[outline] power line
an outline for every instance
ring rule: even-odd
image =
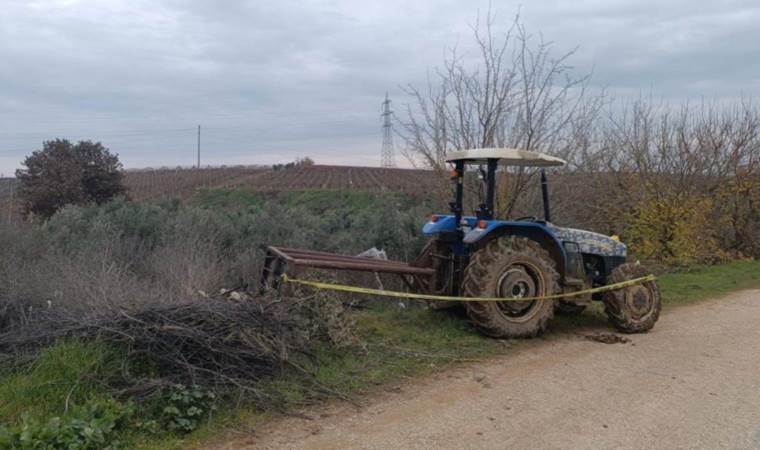
[[[382,103],[382,111],[381,115],[383,122],[382,128],[383,132],[383,138],[381,152],[381,167],[395,167],[395,160],[392,133],[392,123],[391,118],[393,114],[392,110],[390,109],[391,101],[389,98],[387,91],[386,94],[385,99]]]
[[[125,137],[145,135],[153,133],[161,134],[187,132],[188,131],[194,130],[194,128],[172,128],[170,129],[155,129],[133,130],[129,130],[114,132],[105,132],[105,134],[95,133],[101,137]],[[48,136],[58,134],[68,134],[67,130],[57,130],[51,131],[46,131],[11,132],[0,131],[0,139],[4,136],[18,136],[19,138],[43,136]]]
[[[93,138],[97,139],[114,137],[145,138],[164,136],[168,137],[179,136],[190,131],[197,131],[196,127],[192,128],[177,128],[95,132],[84,132],[80,130],[53,130],[21,132],[10,132],[0,131],[0,141],[16,141],[34,139],[51,139],[51,136],[65,136],[69,138]],[[237,133],[242,134],[254,132],[273,132],[277,130],[300,131],[307,131],[315,128],[336,127],[362,127],[368,124],[355,120],[324,120],[311,122],[276,122],[265,125],[243,125],[218,127],[212,126],[207,126],[205,131],[225,132],[225,134]]]

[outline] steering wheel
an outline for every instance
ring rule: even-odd
[[[537,217],[533,216],[525,216],[515,219],[515,221],[533,221],[535,221],[534,222],[538,220]]]

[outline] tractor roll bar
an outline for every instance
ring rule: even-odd
[[[450,204],[450,209],[455,218],[455,222],[458,230],[461,226],[461,223],[463,211],[463,190],[464,172],[465,160],[459,160],[455,162],[456,177],[452,180],[455,182],[455,201]]]
[[[550,213],[550,208],[548,190],[548,183],[545,171],[544,169],[541,169],[541,184],[543,204],[544,214],[544,220],[547,222],[551,222]]]
[[[485,211],[482,211],[483,215],[482,219],[491,220],[494,218],[495,206],[495,182],[498,160],[494,159],[489,159],[488,162],[486,184],[487,182]]]

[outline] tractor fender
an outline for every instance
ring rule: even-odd
[[[561,242],[550,229],[541,223],[533,222],[498,221],[488,221],[486,228],[474,228],[465,234],[464,239],[464,243],[470,245],[473,250],[481,248],[493,239],[505,236],[515,236],[524,237],[537,242],[545,249],[556,262],[558,271],[562,279],[565,279],[567,263],[567,254]]]
[[[435,215],[432,219],[423,226],[423,234],[427,236],[432,236],[444,232],[451,232],[457,229],[456,217],[452,215]],[[475,226],[477,219],[473,216],[462,217],[462,223],[470,228]]]

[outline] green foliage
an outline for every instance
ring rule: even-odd
[[[191,432],[197,428],[201,420],[208,416],[212,411],[216,410],[216,396],[213,392],[204,389],[199,386],[186,387],[182,385],[174,386],[166,399],[167,404],[162,411],[162,419],[167,425],[169,429],[185,433]]]
[[[362,251],[373,246],[384,248],[394,257],[414,257],[409,253],[425,243],[419,229],[431,212],[426,205],[417,205],[408,197],[393,195],[381,196],[365,193],[336,193],[316,192],[288,193],[274,196],[223,190],[205,190],[191,206],[182,206],[174,202],[157,204],[146,203],[134,204],[121,199],[96,207],[67,207],[50,219],[43,228],[55,245],[64,248],[70,248],[97,237],[99,232],[105,239],[115,237],[137,243],[143,248],[150,249],[164,244],[179,234],[185,236],[202,236],[218,245],[222,252],[231,251],[236,255],[243,251],[268,243],[306,246],[318,249],[350,253]]]
[[[122,182],[122,167],[117,155],[112,154],[102,144],[89,141],[83,141],[73,144],[66,140],[58,139],[44,142],[42,150],[35,151],[21,163],[27,168],[16,170],[16,176],[19,181],[18,193],[24,204],[24,211],[46,218],[51,216],[62,207],[69,204],[103,203],[126,192]]]
[[[76,341],[71,341],[58,344],[45,350],[27,367],[0,372],[0,421],[10,424],[19,423],[24,413],[30,421],[52,416],[63,414],[65,409],[83,405],[94,397],[107,398],[104,386],[119,376],[123,360],[121,353],[101,343],[84,343]]]
[[[713,201],[709,198],[675,194],[644,200],[637,206],[631,216],[628,231],[629,242],[634,253],[644,259],[659,261],[666,264],[683,266],[696,263],[714,263],[728,259],[728,254],[721,249],[715,236],[719,228],[717,223],[710,218],[713,208]]]
[[[421,234],[421,228],[433,209],[432,205],[402,194],[377,194],[365,192],[300,191],[264,194],[220,189],[204,190],[195,200],[193,204],[201,208],[224,214],[228,219],[250,223],[249,229],[260,238],[254,245],[273,244],[304,247],[351,254],[360,252],[374,246],[386,250],[391,258],[407,260],[414,258],[427,240]],[[255,222],[250,222],[250,216],[255,216]]]
[[[243,210],[252,208],[257,209],[261,208],[266,200],[264,196],[259,193],[240,189],[212,189],[207,188],[199,190],[191,202],[192,204],[206,209],[219,210]]]
[[[122,372],[126,366],[135,375],[141,374],[140,361],[125,361],[121,353],[101,343],[86,343],[70,341],[60,343],[42,352],[29,367],[6,370],[0,374],[0,449],[85,449],[118,448],[120,444],[134,439],[133,435],[162,435],[164,429],[184,435],[193,430],[216,409],[216,396],[212,391],[196,386],[191,387],[177,386],[140,407],[141,414],[133,414],[137,406],[131,402],[122,403],[114,400],[109,392],[123,383]]]
[[[43,422],[23,417],[20,425],[10,428],[0,427],[0,449],[90,450],[113,449],[121,447],[121,443],[116,439],[118,432],[123,430],[136,411],[131,403],[123,404],[110,399],[105,401],[91,401],[79,407],[73,409],[72,413],[63,418],[58,416],[49,419]]]

